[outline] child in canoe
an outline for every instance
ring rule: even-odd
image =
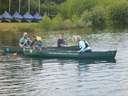
[[[64,38],[64,34],[59,34],[59,37],[57,41],[57,47],[68,47],[65,42]]]
[[[39,36],[34,36],[32,42],[30,46],[33,48],[31,49],[39,50],[40,51],[44,48],[44,44],[42,38]]]

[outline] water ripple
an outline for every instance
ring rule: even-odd
[[[117,49],[118,50],[116,58],[116,62],[96,61],[74,60],[69,60],[47,59],[39,59],[41,60],[35,59],[27,58],[22,58],[18,59],[18,63],[16,59],[8,59],[11,57],[0,57],[2,62],[0,62],[0,96],[115,96],[127,96],[128,92],[128,63],[127,65],[128,52],[127,47],[128,49],[128,33],[123,34],[117,33],[103,33],[101,34],[93,34],[88,36],[87,38],[90,38],[88,42],[92,42],[91,45],[94,50],[104,50]],[[14,62],[6,62],[6,60],[8,61],[10,60]]]

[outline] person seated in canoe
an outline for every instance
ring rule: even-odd
[[[42,43],[42,38],[40,36],[36,36],[36,37],[33,43],[34,47],[33,48],[37,50],[41,51],[44,46],[43,41]]]
[[[20,38],[19,43],[20,48],[29,48],[30,46],[31,41],[30,40],[28,36],[27,32],[24,32],[22,37]]]
[[[57,47],[68,47],[65,42],[64,38],[64,34],[59,34],[59,37],[57,41]]]
[[[31,44],[30,45],[32,49],[35,49],[35,45],[37,41],[36,37],[37,36],[33,35],[31,37]]]
[[[77,36],[77,40],[80,50],[78,52],[82,53],[85,52],[91,52],[92,51],[90,47],[88,42],[86,41],[81,40],[81,37],[79,36]]]

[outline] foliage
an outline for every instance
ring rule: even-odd
[[[92,14],[90,11],[86,10],[85,10],[81,16],[80,22],[84,25],[87,26],[91,26],[92,24],[91,20]]]
[[[52,25],[52,29],[57,29],[62,27],[63,25],[63,19],[61,15],[59,13],[57,16],[53,18],[51,23]]]
[[[113,6],[110,6],[109,11],[109,17],[112,25],[119,27],[127,26],[128,24],[128,1],[124,0],[121,1],[123,2],[117,2],[113,3]]]
[[[46,15],[45,14],[42,20],[39,25],[41,25],[39,26],[43,28],[41,29],[48,30],[51,28],[51,19]]]
[[[127,27],[128,23],[128,0],[87,0],[41,0],[41,15],[43,15],[44,16],[42,21],[40,22],[42,23],[36,24],[41,28],[46,30],[53,29],[61,29],[72,28],[82,26],[86,27],[87,26],[98,28],[103,28],[113,26],[117,26],[117,27],[121,26],[123,27]],[[8,0],[0,0],[0,14],[2,14],[4,10],[8,10]],[[33,14],[37,11],[38,11],[39,4],[38,6],[38,0],[31,0],[31,13]],[[21,13],[24,14],[28,9],[28,2],[25,0],[21,0]],[[15,11],[18,11],[18,0],[10,0],[12,1],[11,5],[11,11],[12,15]]]
[[[64,24],[64,28],[63,26],[64,29],[68,29],[72,27],[73,23],[70,19],[66,19],[63,24]]]
[[[93,27],[103,28],[105,25],[105,23],[106,19],[105,21],[106,17],[105,19],[106,13],[105,15],[106,10],[101,8],[102,7],[97,7],[95,8],[94,8],[92,12],[92,15],[93,16],[89,17],[91,22],[92,22]]]
[[[74,24],[75,22],[75,24],[79,22],[80,18],[80,16],[74,15],[73,15],[71,19]]]
[[[61,15],[62,13],[63,18],[67,19],[72,17],[74,15],[80,16],[83,12],[84,10],[93,8],[95,5],[96,4],[94,0],[67,0],[67,1],[61,4],[58,8],[58,9],[60,13]]]

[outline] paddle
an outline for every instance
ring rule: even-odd
[[[0,49],[0,56],[3,55],[4,51],[3,49]]]

